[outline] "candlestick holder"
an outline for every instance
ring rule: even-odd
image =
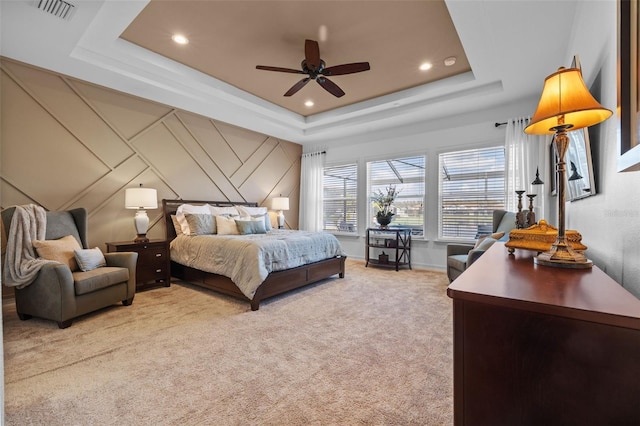
[[[526,216],[526,226],[528,227],[532,226],[536,224],[536,219],[534,209],[533,201],[536,196],[536,194],[526,194],[529,199],[529,211]]]
[[[525,214],[522,210],[523,205],[522,204],[522,195],[526,192],[523,190],[519,190],[515,191],[518,197],[518,202],[517,206],[518,210],[516,214],[516,229],[521,229],[525,227]]]

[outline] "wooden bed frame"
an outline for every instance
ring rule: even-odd
[[[282,271],[270,273],[265,280],[258,288],[252,300],[245,296],[229,277],[203,271],[182,265],[171,261],[171,275],[187,282],[250,302],[251,311],[258,310],[260,302],[264,299],[271,297],[311,284],[338,274],[340,278],[344,278],[346,256],[338,256],[321,261]],[[257,207],[257,203],[218,201],[186,200],[172,200],[162,199],[167,241],[172,241],[176,236],[175,230],[171,216],[175,214],[178,207],[182,204],[201,205],[207,203],[212,206],[227,207],[238,205]]]

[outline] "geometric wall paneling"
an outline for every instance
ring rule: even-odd
[[[218,165],[226,162],[240,164],[239,160],[228,148],[225,141],[219,137],[210,120],[189,120],[183,121],[184,114],[166,117],[163,123],[189,154],[208,177],[212,186],[218,190],[218,195],[213,195],[214,199],[219,200],[229,199],[242,201],[238,192]],[[194,123],[203,124],[212,131],[206,132],[194,130]],[[220,157],[226,153],[230,155],[220,161]]]
[[[269,138],[265,143],[265,148],[270,148],[266,155],[254,155],[246,165],[251,167],[242,171],[247,172],[251,172],[246,176],[238,174],[233,176],[234,183],[238,179],[237,183],[240,190],[246,198],[253,199],[260,194],[270,194],[272,190],[276,188],[282,191],[285,189],[281,184],[283,178],[291,167],[291,165],[285,153],[277,143],[277,139]],[[262,154],[262,148],[255,154]],[[278,192],[275,196],[279,196]]]
[[[89,83],[72,80],[74,86],[85,98],[89,99],[93,108],[127,140],[131,139],[137,134],[172,111],[171,107],[142,99],[106,88],[94,85]]]
[[[241,161],[246,162],[261,145],[264,142],[265,136],[261,134],[235,126],[220,122],[216,122],[216,127],[221,134],[236,154]]]
[[[235,186],[239,188],[243,195],[249,195],[242,189],[246,185],[249,178],[257,173],[260,174],[259,170],[264,162],[270,157],[277,146],[277,139],[267,138],[264,142],[251,156],[247,157],[242,166],[232,174],[231,180]],[[266,180],[270,180],[271,175],[260,176]],[[270,174],[278,174],[278,170],[269,170]],[[254,178],[253,181],[258,180]]]
[[[225,176],[230,176],[242,165],[242,161],[236,153],[218,130],[218,125],[211,119],[190,113],[181,112],[176,115],[184,125],[188,128],[191,133]]]
[[[140,185],[157,189],[159,198],[202,199],[257,202],[269,207],[271,198],[281,194],[290,197],[290,210],[285,212],[286,227],[297,228],[301,145],[281,140],[204,117],[84,82],[56,73],[0,58],[1,75],[0,206],[5,207],[18,204],[37,203],[49,210],[85,207],[89,214],[89,245],[104,250],[106,241],[129,241],[136,237],[132,219],[136,211],[124,209],[124,189]],[[161,209],[147,210],[150,219],[149,238],[164,238],[165,232]]]
[[[138,156],[133,156],[125,161],[102,178],[83,193],[79,194],[73,202],[64,208],[85,207],[90,213],[99,208],[105,203],[106,199],[115,195],[122,190],[123,187],[132,186],[137,186],[137,182],[135,185],[129,184],[134,180],[139,183],[137,177],[147,169],[148,165]]]
[[[8,182],[3,179],[0,182],[0,207],[4,209],[12,206],[36,203],[33,199],[30,198]]]
[[[51,209],[57,209],[100,178],[109,172],[109,168],[27,93],[3,72],[2,77],[2,157],[1,164],[3,177],[37,202]]]
[[[199,164],[197,160],[165,126],[160,124],[144,132],[133,141],[132,145],[153,167],[159,170],[173,190],[185,199],[200,199],[197,197],[205,197],[202,199],[220,199],[223,195]]]
[[[42,70],[7,62],[5,66],[15,77],[15,72],[20,72],[19,84],[63,126],[109,167],[114,167],[134,153],[123,140],[73,89],[72,81],[46,72]]]

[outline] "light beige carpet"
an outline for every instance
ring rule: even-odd
[[[10,425],[152,425],[435,425],[452,423],[452,336],[451,301],[446,295],[447,279],[444,273],[415,270],[397,271],[364,267],[361,261],[347,260],[347,277],[331,279],[261,303],[260,311],[250,312],[249,304],[180,282],[136,294],[132,307],[114,306],[77,319],[70,328],[61,331],[54,322],[36,319],[19,321],[12,303],[4,303],[5,397],[6,423]]]

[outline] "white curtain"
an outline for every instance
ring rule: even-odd
[[[314,152],[302,154],[301,171],[300,203],[299,212],[299,229],[310,231],[321,231],[323,227],[322,219],[323,215],[323,180],[324,152]]]
[[[537,222],[541,219],[548,219],[549,180],[553,174],[549,172],[548,137],[524,134],[524,128],[529,124],[530,118],[515,118],[507,121],[505,141],[505,165],[507,177],[506,182],[506,210],[517,212],[518,198],[515,191],[524,189],[525,193],[522,196],[522,211],[528,211],[530,201],[526,194],[536,194],[533,204]],[[536,171],[538,171],[540,178],[545,183],[541,185],[531,185],[536,177]]]

